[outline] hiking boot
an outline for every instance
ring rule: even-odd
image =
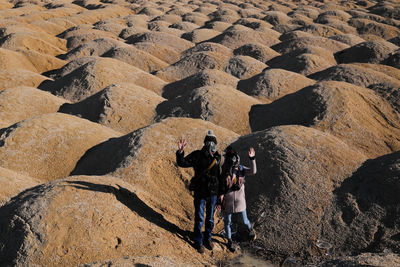
[[[199,245],[201,246],[198,246],[197,250],[200,254],[204,254],[205,252],[204,246],[203,245]]]
[[[249,231],[249,232],[248,236],[250,241],[254,241],[256,238],[256,234],[253,228],[252,227]]]
[[[228,239],[228,241],[227,245],[228,249],[232,252],[235,252],[236,250],[236,246],[233,242],[232,239]]]
[[[207,249],[212,250],[213,250],[214,246],[213,242],[211,240],[207,240],[203,242],[205,243],[204,244]]]

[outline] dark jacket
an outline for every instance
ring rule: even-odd
[[[221,158],[220,154],[216,152],[213,157],[210,156],[205,153],[204,150],[195,150],[185,157],[184,156],[184,152],[180,153],[179,150],[176,153],[176,158],[178,166],[183,167],[194,167],[195,177],[198,179],[194,191],[194,197],[205,197],[213,195],[220,195],[224,193],[225,188],[225,184],[221,175],[220,166]],[[214,158],[217,160],[213,167],[208,171],[206,171],[211,164]]]

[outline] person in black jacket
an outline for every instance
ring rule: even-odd
[[[211,236],[214,225],[214,212],[218,197],[222,195],[224,191],[224,182],[221,175],[220,166],[221,157],[217,150],[217,140],[212,130],[209,130],[204,140],[204,144],[201,150],[195,150],[185,157],[184,156],[184,149],[187,144],[185,140],[179,140],[176,155],[177,165],[181,167],[193,167],[195,174],[193,182],[195,216],[194,229],[194,237],[195,245],[199,253],[203,254],[205,245],[206,249],[212,250],[214,246],[211,240]],[[204,222],[204,206],[206,214],[205,223],[205,231],[204,236],[201,230]],[[204,237],[204,246],[202,242]]]

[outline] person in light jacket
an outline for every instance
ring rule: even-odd
[[[257,171],[256,167],[255,152],[254,148],[251,147],[248,152],[249,158],[251,162],[250,168],[240,164],[240,158],[236,151],[229,145],[225,151],[225,161],[223,167],[223,175],[226,180],[226,193],[221,197],[220,202],[223,203],[224,215],[224,223],[226,236],[228,240],[228,249],[234,252],[236,249],[232,241],[231,231],[232,215],[234,213],[240,213],[243,222],[247,227],[250,240],[255,240],[256,235],[247,216],[245,194],[245,185],[244,187],[245,176],[250,175],[254,175]]]

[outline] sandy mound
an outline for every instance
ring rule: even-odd
[[[240,19],[239,20],[235,22],[235,24],[239,24],[250,28],[254,30],[261,31],[269,32],[268,28],[269,29],[271,29],[273,26],[271,24],[264,21],[256,18],[254,17],[248,17]]]
[[[119,37],[126,40],[128,38],[133,35],[138,34],[144,33],[146,32],[150,32],[150,31],[147,27],[147,25],[142,27],[140,26],[134,25],[136,26],[132,26],[124,28],[121,32],[118,37]]]
[[[248,196],[257,205],[248,207],[249,215],[262,235],[258,241],[240,243],[243,249],[277,265],[288,265],[294,256],[299,265],[325,266],[356,263],[388,266],[396,265],[396,257],[390,257],[390,252],[400,252],[398,210],[385,202],[384,187],[368,178],[376,174],[397,170],[397,160],[376,159],[377,164],[351,176],[364,159],[395,155],[400,148],[400,14],[400,5],[396,0],[318,1],[301,0],[291,1],[188,1],[78,0],[74,1],[0,0],[0,178],[3,169],[17,172],[14,195],[25,188],[22,179],[54,180],[74,173],[111,175],[131,184],[128,192],[148,206],[132,209],[113,220],[109,207],[119,205],[115,182],[104,182],[108,186],[106,197],[100,199],[111,206],[93,204],[96,198],[81,188],[73,187],[72,199],[90,198],[86,214],[98,213],[104,225],[89,223],[99,234],[82,242],[82,236],[92,234],[81,227],[83,219],[72,222],[73,214],[84,214],[81,202],[72,201],[55,216],[44,212],[45,204],[38,216],[53,240],[49,244],[41,235],[24,230],[25,225],[36,225],[22,216],[19,224],[9,224],[23,208],[17,207],[7,219],[0,218],[8,228],[1,226],[0,234],[12,236],[5,247],[0,235],[0,265],[19,265],[6,260],[19,258],[20,265],[71,266],[132,265],[170,266],[199,265],[238,265],[240,261],[230,261],[230,257],[247,255],[241,251],[229,254],[221,236],[215,236],[216,250],[200,258],[186,238],[193,225],[193,199],[186,186],[194,171],[176,167],[175,158],[178,138],[185,137],[189,142],[187,152],[200,147],[207,129],[212,129],[218,134],[220,152],[232,141],[238,144],[246,140],[242,153],[251,145],[256,147],[260,169]],[[334,247],[330,258],[316,246],[316,238],[327,239]],[[355,254],[363,252],[385,253],[345,258],[346,246]],[[37,199],[20,197],[12,203],[35,205]],[[397,188],[397,181],[388,177],[387,188]],[[67,181],[51,183],[61,192]],[[223,222],[219,217],[215,233],[222,233]],[[111,232],[110,224],[120,226],[115,237]],[[61,218],[55,225],[44,219],[53,217]],[[12,188],[12,180],[7,180],[2,188]],[[39,196],[41,189],[36,188],[28,194]],[[102,228],[107,228],[105,240],[100,239]],[[85,187],[95,184],[84,177]],[[151,210],[149,217],[136,211]],[[358,179],[364,179],[368,184],[358,186]],[[62,226],[61,215],[70,219]],[[371,191],[370,198],[363,196],[364,192]],[[137,249],[128,247],[139,242]],[[185,231],[177,234],[176,227]]]
[[[122,18],[125,20],[126,24],[128,27],[137,28],[146,28],[147,30],[147,23],[150,19],[150,17],[144,14],[131,14]]]
[[[338,63],[364,62],[375,63],[379,63],[388,57],[390,53],[394,52],[398,47],[390,42],[382,41],[372,41],[370,42],[364,42],[338,52],[334,55],[337,59]]]
[[[46,80],[50,80],[48,78],[37,73],[22,69],[9,69],[1,71],[0,72],[0,90],[4,90],[5,89],[14,87],[19,86],[38,87],[40,84]]]
[[[327,25],[319,24],[305,24],[307,25],[299,28],[298,29],[298,30],[310,33],[313,35],[323,37],[331,37],[331,36],[343,34],[344,32],[341,31],[333,27]]]
[[[396,1],[384,1],[386,2],[382,2],[378,3],[369,9],[370,12],[374,14],[389,18],[393,18],[397,20],[399,20],[400,18],[400,14],[398,2],[397,4]]]
[[[341,32],[344,34],[357,34],[357,30],[354,27],[350,26],[346,23],[336,19],[329,18],[322,22],[320,22]],[[331,37],[334,36],[333,34]]]
[[[92,25],[87,25],[81,26],[81,25],[69,29],[65,32],[60,35],[61,37],[66,39],[67,41],[67,46],[69,50],[71,50],[91,41],[104,38],[116,39],[116,37],[111,33],[99,30],[92,29]]]
[[[269,32],[264,32],[256,31],[244,26],[241,27],[229,28],[225,31],[219,35],[215,37],[208,40],[208,42],[213,42],[218,43],[224,45],[229,48],[234,49],[246,44],[251,43],[260,44],[265,45],[269,47],[278,43],[280,43],[278,39],[280,35],[279,33],[269,28]]]
[[[367,67],[367,65],[353,64],[341,64],[309,76],[310,78],[315,79],[321,81],[332,80],[339,81],[343,81],[354,84],[360,86],[369,87],[381,84],[381,85],[385,84],[391,87],[395,88],[400,86],[399,80],[391,77],[391,74],[387,75],[383,72],[379,72],[379,67],[374,63],[375,67]]]
[[[138,12],[136,13],[139,14],[144,14],[150,17],[154,17],[159,16],[163,14],[163,11],[153,7],[144,7]]]
[[[329,11],[325,11],[319,14],[317,20],[316,18],[316,22],[321,23],[320,21],[323,21],[328,18],[333,18],[342,21],[347,22],[351,17],[352,19],[352,15],[343,10],[327,10]]]
[[[192,42],[195,43],[199,43],[203,41],[205,41],[214,37],[220,34],[220,32],[212,29],[202,28],[200,29],[194,29],[193,31],[185,33],[182,36],[182,38]]]
[[[360,86],[367,87],[373,90],[388,101],[397,111],[400,111],[400,98],[397,91],[400,86],[400,71],[392,67],[378,64],[357,63],[355,64],[341,64],[310,76],[310,77],[321,81],[328,80],[345,81]]]
[[[343,182],[339,188],[335,190],[335,197],[334,208],[331,214],[334,225],[329,225],[324,226],[324,231],[327,239],[331,242],[334,240],[335,250],[342,252],[358,252],[362,251],[375,252],[381,252],[385,249],[396,252],[400,251],[400,247],[398,242],[400,235],[399,220],[400,216],[398,208],[398,204],[400,200],[400,167],[399,169],[400,155],[399,151],[372,160],[368,160],[350,177]]]
[[[265,14],[265,18],[264,16],[263,20],[269,23],[274,26],[282,24],[289,24],[292,18],[288,16],[283,12],[279,11],[266,11]]]
[[[400,146],[399,131],[399,114],[383,99],[370,90],[342,82],[324,82],[303,89],[295,93],[279,99],[268,105],[264,105],[254,106],[250,113],[250,124],[253,131],[261,130],[278,125],[286,125],[297,124],[312,127],[330,133],[363,152],[370,157],[378,156],[398,150]],[[340,114],[340,120],[337,115]]]
[[[383,62],[384,64],[395,67],[396,68],[400,69],[400,49],[397,49],[397,50],[389,54],[389,56]]]
[[[199,26],[204,26],[206,22],[210,20],[210,19],[207,15],[197,12],[189,12],[182,16],[182,20],[184,21],[193,23]]]
[[[63,55],[63,59],[70,61],[81,57],[90,56],[101,56],[105,53],[113,48],[121,46],[126,46],[123,42],[110,38],[104,37],[102,38],[96,39],[92,41],[88,41],[72,49],[67,53]]]
[[[0,28],[1,36],[9,41],[5,42],[9,45],[21,46],[28,49],[32,49],[38,51],[35,49],[40,49],[40,47],[37,47],[38,43],[37,44],[38,40],[47,46],[48,44],[52,47],[50,51],[53,51],[54,47],[61,50],[66,50],[66,41],[50,34],[35,26],[29,23],[17,22],[16,24],[12,23],[14,25],[5,25],[5,27]],[[30,43],[31,40],[34,43]]]
[[[309,75],[316,72],[320,71],[333,66],[337,64],[332,52],[320,47],[314,46],[308,46],[307,48],[303,48],[297,49],[272,59],[267,62],[268,66],[275,68],[279,68],[291,71],[296,72],[303,75]]]
[[[279,38],[279,40],[283,42],[288,41],[295,39],[307,37],[316,37],[309,33],[302,31],[297,30],[293,30],[282,34],[281,35]]]
[[[34,117],[0,130],[0,158],[1,166],[44,181],[52,180],[61,177],[67,176],[72,170],[79,159],[85,152],[89,148],[109,138],[119,136],[120,134],[106,127],[69,115],[58,113],[53,113]]]
[[[136,67],[142,70],[150,73],[159,70],[168,66],[168,64],[160,59],[148,53],[133,46],[125,46],[113,48],[101,56],[113,58],[124,62]]]
[[[32,87],[26,87],[22,86],[20,87],[15,87],[0,91],[0,118],[9,122],[10,125],[28,118],[47,113],[53,113],[57,111],[62,104],[66,101],[47,92],[42,91]]]
[[[273,100],[277,99],[287,94],[293,93],[300,89],[310,85],[314,84],[314,81],[296,73],[280,69],[267,69],[261,73],[251,78],[239,82],[237,88],[241,91],[249,95],[262,99],[267,98],[265,99]]]
[[[77,26],[76,24],[71,21],[66,17],[58,17],[54,18],[51,18],[47,20],[47,21],[55,24],[62,27],[66,30],[72,27]],[[63,37],[59,36],[57,37],[61,38]]]
[[[250,146],[254,146],[257,154],[257,174],[253,177],[249,177],[246,181],[246,195],[250,220],[254,223],[258,236],[255,245],[278,253],[274,255],[298,255],[317,254],[313,250],[315,239],[320,237],[321,231],[321,221],[325,221],[324,214],[333,197],[333,190],[365,160],[365,156],[347,145],[332,135],[313,129],[300,126],[281,126],[258,132],[240,138],[232,144],[237,150],[242,152],[243,163],[248,165],[248,159],[245,153]]]
[[[33,72],[37,72],[37,70],[30,60],[27,59],[25,55],[20,52],[2,48],[0,48],[0,69],[1,71],[5,71],[13,69],[22,69]]]
[[[69,74],[75,70],[94,60],[94,58],[89,56],[90,57],[84,57],[75,59],[70,61],[59,69],[54,70],[44,73],[46,76],[54,80],[56,80],[60,79],[64,76],[68,75]]]
[[[349,47],[349,46],[341,42],[333,40],[328,38],[314,36],[312,37],[303,37],[293,38],[289,40],[282,42],[271,47],[271,48],[280,53],[283,54],[299,49],[306,48],[310,46],[317,46],[325,49],[334,53],[340,51]]]
[[[7,9],[11,9],[14,5],[12,3],[6,2],[1,2],[0,5],[0,10]]]
[[[147,27],[151,32],[161,32],[169,34],[177,37],[181,37],[181,35],[185,32],[183,31],[175,28],[171,28],[171,23],[164,21],[158,20],[160,21],[154,21],[148,22]],[[148,31],[143,31],[146,32]]]
[[[86,24],[88,23],[93,24],[99,21],[106,19],[121,17],[129,15],[133,13],[129,7],[126,8],[122,6],[113,4],[105,4],[107,5],[99,4],[102,5],[97,7],[95,3],[94,9],[92,5],[87,9],[81,12],[79,12],[75,15],[71,16],[68,18],[72,23],[79,24]]]
[[[189,56],[198,52],[205,52],[209,51],[210,52],[214,52],[222,55],[228,57],[232,56],[232,50],[223,45],[217,43],[209,42],[203,42],[199,44],[197,44],[193,47],[181,53],[181,58],[183,58]]]
[[[115,36],[119,36],[119,35],[121,32],[126,26],[125,22],[121,19],[109,19],[107,20],[102,20],[94,24],[93,27],[95,29],[104,31],[109,32],[115,35]]]
[[[240,47],[239,47],[232,52],[236,55],[249,56],[254,58],[264,63],[273,58],[280,55],[276,51],[266,46],[259,44],[246,44]]]
[[[365,42],[365,40],[358,36],[353,34],[340,34],[342,35],[337,35],[329,37],[329,38],[334,40],[339,41],[346,44],[350,46],[353,46],[359,44],[363,42]]]
[[[172,28],[173,28],[181,30],[185,32],[190,32],[200,27],[199,26],[199,25],[189,22],[185,21],[181,21],[183,22],[174,23],[169,26]]]
[[[247,56],[233,56],[229,61],[225,69],[226,72],[240,79],[246,79],[251,77],[261,72],[266,68],[268,67],[267,65],[251,57]]]
[[[206,28],[212,29],[220,32],[224,32],[226,30],[230,27],[232,26],[232,24],[220,21],[209,21],[203,26]]]
[[[400,69],[385,65],[381,64],[362,63],[355,63],[351,64],[354,65],[361,66],[361,67],[369,69],[383,73],[391,77],[400,81]]]
[[[367,19],[357,18],[353,18],[348,21],[349,25],[350,25],[356,28],[359,34],[370,34],[378,36],[386,40],[389,39],[393,38],[400,35],[400,29],[397,27],[377,22]]]
[[[240,17],[236,10],[234,10],[233,11],[232,6],[231,6],[227,8],[220,7],[215,11],[208,15],[213,21],[220,21],[228,23],[233,23],[239,19],[240,19]],[[236,9],[237,7],[238,6],[233,7]]]
[[[155,76],[168,82],[173,82],[185,78],[198,72],[206,69],[210,69],[223,70],[227,64],[229,59],[228,57],[215,52],[206,51],[204,52],[199,52],[193,53],[183,58],[177,62],[155,73]]]
[[[127,39],[127,43],[131,44],[135,44],[145,42],[156,43],[160,43],[174,50],[179,53],[193,46],[194,46],[194,44],[188,41],[170,34],[161,32],[151,32],[147,33],[137,34],[131,36]]]
[[[172,64],[179,60],[180,56],[180,53],[178,52],[173,48],[159,43],[145,42],[140,42],[133,45],[136,48],[142,50],[163,61],[169,64]]]
[[[307,6],[303,5],[301,6],[295,7],[295,10],[291,12],[287,13],[292,17],[294,17],[298,15],[306,16],[307,17],[314,20],[317,19],[321,11],[320,9],[314,6],[311,5]]]
[[[168,27],[166,24],[165,26],[159,29],[154,29],[151,31],[156,31],[165,33],[176,36],[177,37],[181,38],[182,36],[185,32],[181,30],[173,28],[170,27],[171,24],[168,24]]]
[[[280,24],[275,26],[272,29],[282,34],[289,33],[287,32],[293,31],[299,28],[301,26],[297,24]]]
[[[1,208],[0,226],[7,230],[1,233],[1,245],[0,256],[5,264],[10,265],[75,266],[96,261],[104,261],[111,258],[121,258],[127,255],[153,257],[161,255],[167,258],[171,258],[179,264],[185,262],[193,264],[212,261],[209,257],[202,257],[193,253],[193,249],[187,241],[186,232],[166,218],[146,203],[137,189],[131,185],[117,178],[107,176],[99,177],[76,176],[44,184],[26,191],[17,196]]]
[[[54,56],[59,55],[64,53],[64,51],[52,44],[44,40],[39,37],[37,37],[33,34],[27,33],[14,33],[7,35],[0,40],[0,47],[7,49],[14,50],[20,48],[29,50],[33,50],[43,54],[46,54]]]
[[[49,91],[56,95],[74,102],[80,101],[89,96],[100,91],[109,85],[123,81],[129,83],[133,83],[160,94],[165,82],[135,67],[115,59],[107,58],[100,58],[92,57],[92,60],[62,77],[52,82],[41,85],[41,89]]]
[[[76,166],[73,174],[84,174],[96,175],[111,174],[133,184],[138,191],[142,192],[143,200],[155,209],[165,214],[175,223],[179,222],[185,229],[192,228],[193,199],[189,194],[187,184],[193,173],[192,169],[177,168],[175,164],[175,154],[179,138],[187,138],[188,144],[185,152],[189,153],[193,150],[201,148],[203,143],[204,137],[208,129],[213,129],[218,139],[218,145],[220,152],[231,142],[239,136],[235,133],[204,120],[184,118],[170,118],[116,139],[111,139],[87,151]],[[166,191],[166,185],[172,189]]]
[[[33,50],[18,50],[18,53],[19,52],[25,55],[25,56],[32,64],[36,69],[38,73],[44,73],[53,70],[61,68],[62,66],[66,64],[66,62],[65,61],[51,55],[44,54],[37,52]]]
[[[28,188],[38,185],[40,182],[33,178],[26,176],[20,174],[10,170],[0,167],[0,206],[1,206],[13,196],[19,193]]]
[[[239,80],[231,75],[230,75],[225,72],[218,70],[214,70],[205,70],[197,73],[188,77],[175,82],[169,84],[164,87],[162,96],[169,99],[177,97],[182,95],[196,88],[206,86],[211,86],[216,84],[225,85],[231,87],[236,88]]]
[[[200,118],[204,120],[210,121],[215,124],[230,130],[239,134],[245,134],[250,132],[250,129],[248,121],[248,114],[252,105],[259,104],[261,103],[259,101],[242,93],[234,88],[223,85],[218,84],[211,86],[200,87],[193,90],[188,90],[182,95],[160,104],[157,108],[157,118],[162,119],[168,117],[181,117]],[[229,110],[229,117],[225,112]]]
[[[132,84],[116,84],[109,86],[97,93],[75,104],[64,104],[59,111],[65,113],[75,115],[103,125],[122,133],[127,133],[150,124],[154,122],[155,110],[156,106],[165,99],[151,91]]]

